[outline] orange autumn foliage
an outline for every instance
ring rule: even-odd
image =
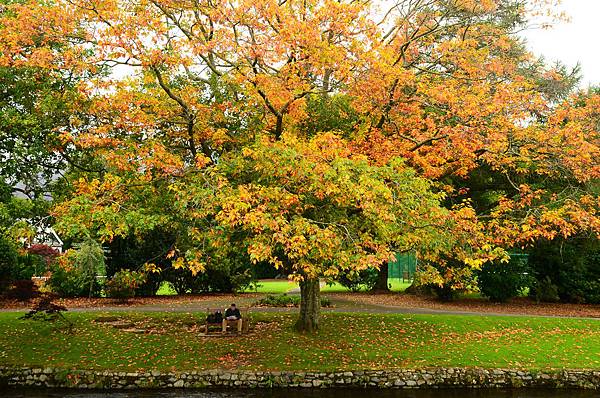
[[[541,0],[536,11],[522,7],[507,8],[502,0],[472,1],[399,2],[387,9],[371,2],[326,0],[202,1],[172,0],[57,0],[41,15],[36,1],[13,7],[0,32],[5,40],[0,52],[3,65],[89,69],[91,75],[80,88],[90,99],[89,119],[63,135],[65,144],[95,153],[106,174],[86,176],[76,184],[73,197],[57,207],[56,214],[74,235],[91,230],[105,240],[130,230],[149,228],[160,223],[181,225],[182,264],[215,260],[198,248],[233,244],[221,229],[244,234],[246,254],[255,261],[284,262],[276,255],[282,248],[298,277],[332,276],[341,269],[376,265],[396,249],[414,248],[432,262],[446,251],[472,269],[485,262],[504,257],[503,249],[530,244],[543,237],[568,236],[584,231],[600,232],[598,213],[599,142],[595,95],[580,103],[573,97],[558,105],[539,88],[536,62],[513,34],[530,14],[546,8]],[[348,240],[344,229],[301,224],[303,233],[278,235],[282,226],[269,224],[306,200],[334,200],[339,209],[358,198],[339,197],[343,182],[329,183],[316,177],[340,161],[360,163],[366,180],[401,160],[409,173],[402,178],[429,183],[419,194],[434,190],[438,205],[425,206],[438,214],[437,233],[413,239],[409,244],[397,245],[379,224],[374,235],[357,233],[361,255],[349,261],[327,251],[345,252]],[[493,208],[482,215],[469,200],[455,204],[468,190],[464,183],[475,170],[486,167],[513,185],[510,192],[499,193]],[[410,234],[397,226],[403,222],[429,222],[427,215],[402,208],[394,215],[381,200],[371,210],[409,241]],[[309,134],[305,126],[320,118],[313,109],[316,102],[327,108],[340,97],[349,103],[337,119],[317,124],[321,130]],[[264,180],[284,187],[298,183],[300,191],[288,193],[265,191]],[[327,136],[340,152],[328,159],[328,147],[314,144]],[[309,257],[307,236],[323,245],[320,255]],[[99,191],[97,186],[117,178],[119,190]],[[70,49],[57,59],[51,49],[54,41]],[[267,154],[275,164],[269,169],[262,158],[248,161],[255,153]],[[379,192],[373,184],[359,193],[366,198]],[[310,219],[319,223],[332,214],[316,213]],[[32,47],[28,37],[41,36],[49,36]],[[7,28],[18,23],[28,27],[19,32]],[[244,164],[239,174],[227,168],[239,163]],[[556,181],[572,188],[555,192]],[[311,179],[311,187],[299,183],[300,177]],[[552,188],[538,182],[552,180]]]

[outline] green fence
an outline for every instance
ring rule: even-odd
[[[416,270],[417,263],[417,259],[415,253],[406,253],[402,254],[397,254],[395,260],[389,262],[388,267],[388,278],[396,278],[406,280],[411,280]]]

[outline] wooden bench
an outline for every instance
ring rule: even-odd
[[[223,322],[209,322],[209,315],[213,314],[219,310],[222,314],[224,318],[226,309],[216,308],[207,308],[205,322],[205,333],[208,335],[211,329],[216,329],[221,333],[223,329]],[[236,307],[239,309],[242,316],[241,320],[242,324],[241,332],[246,334],[249,330],[250,322],[250,313],[249,308],[241,307]],[[235,321],[226,321],[226,329],[233,328],[233,330],[237,331],[237,320]]]

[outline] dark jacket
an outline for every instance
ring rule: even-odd
[[[240,312],[238,308],[233,309],[229,308],[225,311],[225,318],[227,318],[231,316],[235,316],[236,318],[237,319],[241,319],[242,317]]]

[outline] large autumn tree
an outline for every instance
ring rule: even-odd
[[[317,330],[319,309],[319,278],[334,278],[337,274],[377,266],[391,257],[394,250],[411,250],[437,240],[433,231],[453,222],[438,205],[440,194],[432,194],[429,183],[416,175],[398,157],[375,164],[353,147],[356,125],[348,131],[306,131],[306,100],[344,94],[366,72],[377,31],[364,4],[331,2],[204,4],[177,2],[110,2],[78,4],[81,26],[93,26],[87,41],[96,43],[97,63],[132,68],[126,77],[98,79],[89,83],[110,88],[106,93],[94,95],[91,122],[80,129],[64,135],[63,140],[83,149],[93,148],[108,170],[99,178],[91,175],[78,181],[74,197],[57,208],[65,232],[74,235],[94,234],[101,240],[111,240],[114,236],[158,227],[175,229],[180,239],[171,254],[174,264],[201,273],[208,262],[218,262],[233,249],[246,252],[250,261],[266,261],[283,268],[300,281],[302,300],[299,330]]]
[[[535,178],[571,176],[579,181],[597,177],[582,172],[580,165],[594,160],[570,145],[585,145],[589,153],[597,151],[597,135],[590,134],[581,120],[586,113],[557,105],[539,79],[557,73],[534,60],[514,34],[525,25],[539,3],[522,0],[449,0],[374,2],[331,0],[200,1],[174,0],[57,0],[49,3],[26,2],[9,8],[9,16],[32,29],[47,30],[55,38],[63,38],[64,50],[29,53],[20,61],[58,70],[69,68],[93,73],[78,88],[89,100],[85,118],[76,119],[61,136],[63,146],[93,153],[101,171],[77,174],[72,197],[56,209],[65,233],[74,237],[91,235],[103,240],[159,228],[177,235],[177,245],[169,254],[174,264],[197,272],[233,252],[244,252],[250,261],[267,261],[287,269],[301,282],[302,302],[299,329],[312,330],[318,328],[318,278],[380,266],[394,251],[418,250],[424,259],[443,266],[429,271],[429,281],[439,283],[503,255],[503,247],[535,237],[566,230],[547,203],[555,198],[523,184],[514,184],[514,191],[500,193],[485,215],[474,209],[461,181],[483,166],[513,182],[516,175]],[[563,203],[588,220],[596,220],[597,196],[578,195]],[[9,47],[1,53],[20,52],[28,37],[3,29]],[[445,264],[447,258],[465,265],[463,270]],[[567,225],[580,223],[582,218],[570,217]],[[557,144],[556,137],[563,137],[569,145]],[[39,7],[45,8],[45,19],[40,20]]]

